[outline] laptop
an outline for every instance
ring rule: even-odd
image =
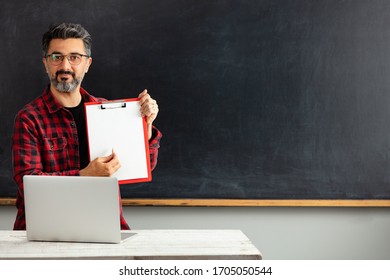
[[[120,213],[119,190],[117,178],[111,177],[54,176],[27,175],[23,177],[24,187],[25,210],[27,239],[30,241],[56,241],[79,242],[106,243],[119,243],[136,233],[129,233],[121,234],[120,225]]]

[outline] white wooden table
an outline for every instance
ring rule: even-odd
[[[132,230],[131,233],[137,233],[119,244],[78,243],[64,242],[47,242],[27,241],[26,235],[26,231],[0,231],[0,259],[144,259],[148,260],[155,259],[196,259],[200,260],[211,259],[235,259],[239,260],[258,259],[262,259],[261,253],[240,230]]]

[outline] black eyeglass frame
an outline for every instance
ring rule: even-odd
[[[57,53],[53,52],[53,53],[46,55],[45,58],[49,58],[54,56],[55,55],[62,58],[59,58],[59,60],[60,62],[58,64],[56,63],[51,59],[49,59],[49,62],[54,65],[59,65],[63,62],[65,57],[71,65],[78,65],[81,63],[82,59],[82,57],[90,58],[91,56],[78,53],[73,53],[66,55],[59,53]],[[81,58],[79,63],[75,64],[70,60],[69,56],[80,56]]]

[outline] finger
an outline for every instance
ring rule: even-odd
[[[103,157],[98,158],[100,162],[105,163],[107,163],[111,161],[116,158],[117,158],[116,152],[115,154],[113,147],[112,149],[112,153],[110,155]]]
[[[149,109],[151,110],[152,109],[155,107],[158,107],[157,102],[155,99],[151,98],[152,97],[148,94],[146,94],[140,101],[140,106],[142,111]]]
[[[142,112],[141,113],[142,117],[147,117],[145,118],[151,119],[152,117],[153,121],[156,117],[158,113],[158,109],[156,109],[150,110],[148,109]]]
[[[151,98],[147,98],[141,105],[141,112],[143,112],[147,113],[148,111],[153,112],[157,111],[158,110],[158,106],[157,101]]]
[[[155,103],[157,102],[154,99],[153,100],[149,94],[147,94],[141,98],[139,102],[139,103],[141,107]]]
[[[106,163],[106,167],[108,171],[109,175],[111,175],[115,173],[121,166],[121,164],[117,157],[113,158],[110,162]]]
[[[112,152],[111,156],[114,158],[117,156],[113,148],[112,147]]]
[[[143,116],[148,118],[148,119],[152,118],[154,120],[156,117],[159,111],[158,105],[156,103],[155,105],[151,105],[145,106],[141,113],[143,114]]]
[[[141,108],[144,109],[151,109],[151,110],[156,107],[158,107],[157,103],[158,102],[149,96],[148,98],[144,100],[145,101],[141,104]]]
[[[114,170],[117,171],[121,166],[121,164],[119,160],[116,160],[113,165]]]
[[[111,154],[111,155],[103,157],[97,158],[98,161],[102,163],[106,163],[111,161],[113,157],[113,154]]]
[[[140,101],[140,104],[144,103],[147,98],[151,96],[149,95],[147,90],[145,89],[144,91],[140,93],[138,97],[140,99],[139,103]]]
[[[116,153],[113,151],[112,156],[112,158],[113,156],[112,161],[118,161],[119,163],[119,159]]]
[[[146,93],[147,95],[148,90],[147,92],[147,89],[144,89],[139,95],[138,97],[140,98],[144,96]]]

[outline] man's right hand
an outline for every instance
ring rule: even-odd
[[[111,155],[104,157],[99,157],[90,162],[87,167],[86,167],[79,172],[80,176],[95,176],[108,177],[115,173],[121,166],[121,165],[117,156],[113,151]]]

